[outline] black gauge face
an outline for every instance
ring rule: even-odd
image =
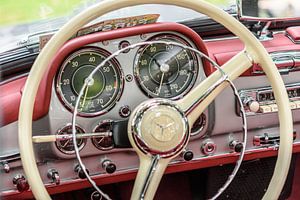
[[[112,136],[109,136],[105,137],[94,137],[92,138],[92,142],[95,146],[96,147],[101,150],[108,150],[113,149],[114,145],[113,138]],[[96,127],[94,131],[95,133],[102,132],[110,132],[112,128],[112,121],[108,120],[103,122],[102,122]]]
[[[108,111],[113,106],[120,96],[123,82],[121,72],[119,66],[115,60],[107,62],[103,67],[98,68],[91,81],[88,82],[87,87],[83,90],[83,95],[80,100],[80,104],[78,108],[78,114],[82,116],[92,116],[99,115]],[[77,98],[83,85],[90,74],[104,59],[108,56],[106,52],[96,49],[84,49],[76,52],[66,59],[60,70],[57,80],[57,91],[62,100],[69,109],[73,110],[75,106]]]
[[[173,99],[179,98],[188,92],[194,83],[198,73],[198,66],[197,59],[194,53],[175,45],[157,44],[152,44],[141,48],[136,58],[135,65],[135,76],[142,90],[148,95],[152,97],[170,98]],[[150,40],[170,41],[180,43],[188,46],[188,43],[176,36],[172,35],[165,35],[156,37]]]
[[[71,154],[75,153],[74,145],[72,139],[67,139],[69,140],[63,140],[55,142],[57,148],[62,152],[66,154]],[[68,125],[63,128],[59,130],[57,134],[60,135],[71,135],[72,133],[72,126],[70,125]],[[77,139],[77,145],[79,150],[80,150],[84,147],[86,143],[86,139]],[[84,134],[84,130],[78,126],[76,126],[76,134]]]

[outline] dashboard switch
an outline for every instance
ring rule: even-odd
[[[270,113],[271,111],[271,107],[266,105],[262,106],[260,106],[260,112],[263,113]]]
[[[119,111],[119,115],[124,118],[126,118],[130,116],[131,112],[131,110],[129,106],[125,105],[126,106],[122,106]]]
[[[239,140],[234,140],[230,142],[229,145],[230,149],[234,150],[234,151],[239,153],[240,152],[242,151],[243,147],[243,143],[238,141]]]
[[[185,161],[191,161],[193,159],[194,155],[192,151],[190,150],[184,150],[181,155]]]
[[[297,105],[296,106],[298,110],[300,107],[300,101],[295,101],[293,102]]]
[[[103,161],[102,164],[102,168],[109,174],[111,174],[115,172],[116,170],[116,165],[110,160],[107,159]]]
[[[22,174],[20,174],[16,175],[13,179],[13,184],[16,185],[18,191],[21,192],[27,191],[29,189],[29,185],[26,179]]]
[[[53,181],[53,183],[55,183],[57,185],[61,184],[60,183],[60,179],[58,171],[55,169],[49,169],[47,175],[47,177]]]
[[[85,179],[86,177],[85,173],[84,172],[80,166],[79,164],[77,165],[76,166],[74,170],[78,175],[79,178],[81,179]],[[86,170],[89,175],[89,171],[87,168]]]
[[[277,104],[270,104],[269,107],[271,108],[271,112],[277,112],[278,111],[278,107]]]
[[[10,171],[10,167],[7,161],[2,161],[4,162],[0,162],[1,169],[6,173],[9,173]]]
[[[251,101],[248,102],[247,105],[250,111],[253,112],[258,112],[260,107],[259,103],[256,101],[251,100]]]
[[[208,155],[212,155],[216,150],[216,144],[212,141],[205,141],[201,146],[201,150],[203,154]]]
[[[297,107],[296,103],[292,102],[290,102],[290,109],[296,109]]]
[[[255,113],[259,111],[260,107],[260,104],[251,97],[249,96],[246,96],[242,97],[242,102],[245,108],[249,110],[250,111]]]

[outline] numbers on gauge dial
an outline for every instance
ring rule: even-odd
[[[122,83],[123,83],[121,70],[116,60],[111,60],[97,70],[91,80],[87,80],[87,78],[92,71],[108,56],[108,53],[103,50],[95,49],[84,49],[79,51],[78,51],[69,56],[63,64],[59,72],[57,79],[57,90],[58,94],[66,106],[70,111],[74,109],[79,93],[85,82],[87,83],[87,87],[84,88],[83,95],[80,100],[78,111],[79,115],[88,116],[98,115],[107,112],[113,106],[120,96],[122,88]]]
[[[155,43],[154,44],[148,45],[139,49],[136,60],[134,69],[137,81],[142,90],[148,95],[152,97],[171,98],[175,99],[184,95],[193,85],[198,74],[197,63],[197,59],[194,53],[175,45],[171,45]],[[164,35],[162,36],[158,36],[150,40],[156,40],[177,42],[183,44],[188,45],[186,41],[174,35]]]

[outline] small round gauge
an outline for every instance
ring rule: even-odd
[[[72,139],[67,139],[69,140],[63,140],[57,141],[55,142],[57,149],[66,154],[73,154],[75,153],[73,141]],[[71,135],[72,133],[72,125],[68,125],[62,128],[63,129],[58,130],[57,135]],[[86,139],[77,139],[77,145],[79,150],[82,150],[86,143]],[[76,134],[84,134],[85,132],[83,129],[76,125]]]
[[[198,72],[198,63],[196,54],[179,46],[155,43],[140,48],[136,57],[134,70],[136,79],[142,89],[148,96],[175,99],[180,98],[189,91],[195,82]],[[183,39],[174,35],[169,34],[165,35],[159,35],[149,40],[152,41],[170,41],[175,42],[189,46],[189,44]]]
[[[92,137],[92,142],[94,145],[96,147],[101,150],[108,150],[113,149],[114,145],[113,138],[112,136],[108,136],[106,137]],[[94,132],[96,133],[99,132],[110,132],[112,128],[112,121],[110,120],[106,120],[102,122],[95,128]]]
[[[97,70],[92,79],[87,85],[83,92],[78,109],[78,114],[81,116],[94,116],[102,114],[112,108],[121,95],[123,83],[123,77],[119,66],[116,60],[111,60]],[[74,110],[75,104],[80,91],[89,75],[101,62],[109,56],[107,52],[101,49],[91,48],[87,48],[78,51],[69,56],[65,61],[60,69],[56,82],[57,86],[57,92],[61,99],[68,109]]]

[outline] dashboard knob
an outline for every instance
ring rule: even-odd
[[[119,115],[124,118],[126,118],[130,116],[131,112],[131,110],[129,106],[125,105],[126,106],[122,106],[119,111]]]
[[[109,174],[111,174],[115,172],[116,170],[116,166],[112,161],[108,160],[104,160],[102,163],[102,168]]]
[[[10,167],[8,163],[9,162],[3,161],[5,162],[0,162],[0,166],[3,166],[1,167],[2,169],[5,173],[9,173],[10,171]]]
[[[192,151],[190,150],[184,150],[181,155],[185,161],[191,161],[193,159],[194,155]]]
[[[60,177],[58,171],[55,169],[50,169],[49,171],[48,169],[47,177],[53,181],[56,185],[59,185],[60,183]]]
[[[202,153],[206,155],[210,155],[214,154],[214,153],[216,150],[216,144],[212,141],[208,140],[210,141],[206,141],[202,143],[201,148]]]
[[[250,111],[253,112],[258,112],[260,107],[259,103],[256,101],[252,100],[248,102],[247,105]]]
[[[244,96],[243,98],[242,96],[242,102],[245,108],[249,110],[250,111],[255,113],[259,111],[260,107],[259,102],[254,100],[253,97],[248,96]]]
[[[242,151],[243,147],[243,143],[238,141],[239,140],[234,140],[229,143],[229,147],[236,152],[238,152],[238,153]]]
[[[85,173],[84,172],[80,166],[81,165],[76,165],[75,169],[73,170],[79,175],[77,176],[81,179],[85,179],[86,177]],[[87,169],[86,168],[87,174],[89,174],[89,170]]]
[[[21,192],[27,191],[29,189],[29,185],[26,179],[23,175],[19,174],[17,175],[13,178],[13,184],[16,185],[18,191]]]

